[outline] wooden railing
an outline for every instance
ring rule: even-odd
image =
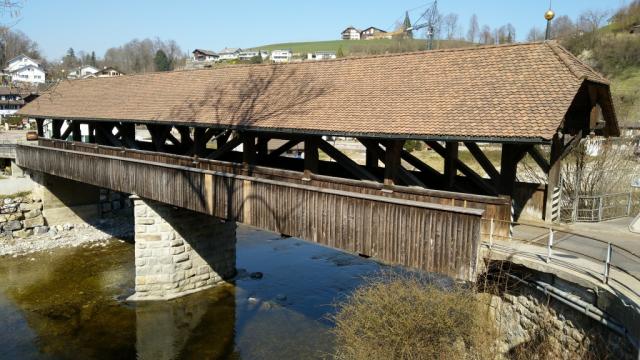
[[[103,147],[92,145],[42,140],[40,146],[20,145],[17,149],[17,162],[21,166],[46,173],[127,193],[134,193],[142,197],[301,238],[333,247],[378,258],[384,261],[444,274],[467,280],[475,279],[480,239],[481,217],[486,210],[469,206],[473,198],[480,205],[479,197],[451,196],[450,203],[465,202],[466,207],[415,200],[410,197],[422,197],[426,199],[434,194],[421,193],[416,189],[394,189],[393,193],[383,196],[370,193],[378,190],[378,184],[368,184],[358,187],[349,180],[321,177],[305,182],[297,172],[276,169],[262,168],[242,169],[240,165],[215,161],[197,160],[188,157]],[[489,198],[485,204],[501,205],[501,199]]]

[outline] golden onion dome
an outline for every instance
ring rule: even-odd
[[[548,10],[545,14],[544,16],[546,20],[551,21],[555,16],[555,15],[554,11],[550,10]]]

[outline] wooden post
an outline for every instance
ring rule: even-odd
[[[454,186],[457,173],[458,146],[458,142],[446,142],[445,150],[444,165],[445,185],[447,189],[452,189]]]
[[[367,148],[366,151],[366,166],[369,170],[374,169],[378,167],[378,158],[376,153],[371,149]]]
[[[82,140],[81,136],[81,132],[80,123],[76,120],[74,120],[71,125],[72,129],[72,137],[73,141],[79,142]]]
[[[396,184],[398,179],[399,170],[401,163],[401,154],[404,143],[404,140],[390,140],[385,142],[385,160],[384,183],[385,187],[390,187]]]
[[[267,157],[268,155],[268,147],[269,137],[265,136],[259,136],[257,142],[257,147],[258,157],[259,159],[263,159]]]
[[[318,151],[319,141],[318,137],[313,136],[305,137],[304,144],[304,173],[303,180],[311,180],[311,174],[318,173],[319,161],[319,153]]]
[[[249,165],[254,165],[256,161],[256,137],[253,133],[241,133],[241,137],[243,146],[243,164],[245,167]]]
[[[44,119],[40,118],[37,118],[36,121],[38,137],[44,137]]]
[[[563,150],[563,140],[556,134],[552,140],[548,177],[547,186],[545,194],[545,199],[544,218],[545,222],[552,222],[553,194],[555,189],[558,185],[560,178],[560,174],[562,162],[561,158]]]
[[[520,159],[516,157],[518,149],[517,145],[505,143],[507,144],[502,144],[501,163],[499,190],[500,194],[505,195],[512,196],[514,191],[517,171],[517,164]]]
[[[61,135],[61,129],[63,121],[63,120],[54,119],[53,121],[52,119],[52,138],[55,139],[60,139]]]
[[[89,143],[96,143],[96,136],[95,134],[96,130],[96,126],[94,122],[90,122],[88,123],[89,131]]]
[[[201,127],[195,127],[194,130],[194,141],[192,149],[192,154],[201,157],[205,155],[206,147],[206,143],[205,139],[206,129]]]

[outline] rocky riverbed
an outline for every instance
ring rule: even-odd
[[[86,223],[78,224],[67,223],[62,225],[48,225],[42,211],[43,207],[42,200],[30,194],[20,194],[21,196],[4,197],[0,199],[0,256],[17,256],[60,248],[74,247],[90,243],[106,244],[106,241],[115,237],[121,239],[133,239],[133,222],[131,217],[123,214],[119,216],[111,214],[108,218],[100,219],[91,224]]]

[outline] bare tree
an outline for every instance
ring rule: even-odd
[[[478,18],[476,14],[473,14],[470,20],[469,28],[467,32],[467,40],[470,42],[475,42],[478,38],[480,33],[480,29],[478,21]]]
[[[480,33],[480,42],[483,44],[487,45],[494,44],[495,42],[495,37],[493,36],[493,32],[491,28],[487,25],[484,25]]]
[[[18,30],[13,30],[6,27],[0,27],[0,63],[5,66],[7,61],[21,54],[23,54],[37,60],[41,57],[37,43],[33,41],[25,34]]]
[[[572,20],[566,15],[562,15],[555,19],[552,24],[552,33],[553,38],[559,39],[563,39],[572,36],[576,33],[576,27]]]
[[[442,26],[447,40],[452,40],[457,37],[459,30],[458,20],[459,18],[457,14],[453,13],[450,13],[442,18]]]
[[[536,27],[532,27],[528,33],[528,34],[526,38],[527,42],[536,42],[544,40],[545,36],[544,32],[540,29]]]

